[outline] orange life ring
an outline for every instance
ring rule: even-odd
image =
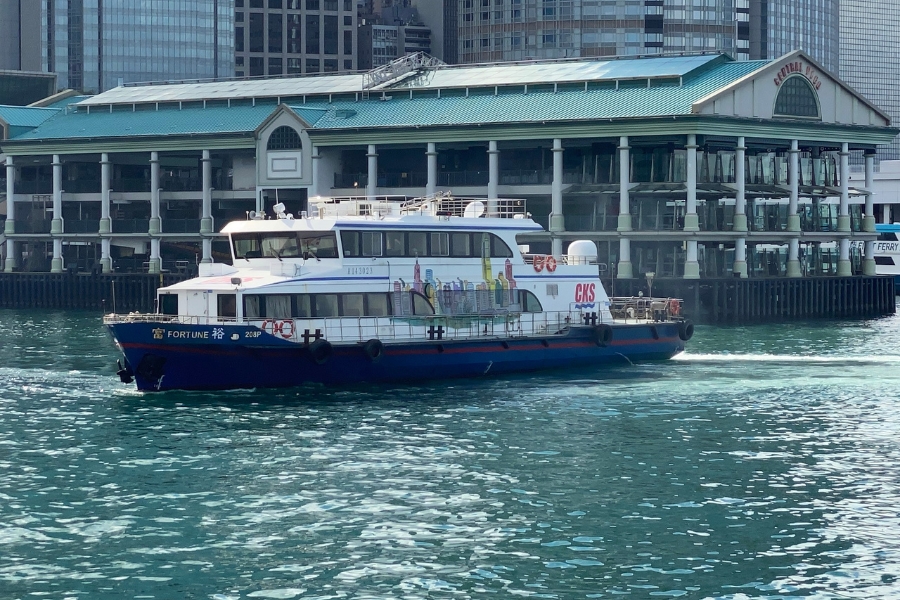
[[[546,259],[545,264],[547,271],[551,273],[555,271],[557,266],[557,260],[552,256],[548,256]]]
[[[293,320],[285,320],[276,323],[276,331],[280,334],[282,338],[289,339],[293,336],[295,329]]]
[[[673,298],[668,301],[668,311],[671,316],[678,316],[680,313],[680,307],[681,309],[680,303],[678,299]]]
[[[543,270],[545,262],[545,257],[542,255],[535,255],[533,259],[533,266],[535,271],[539,273]]]
[[[264,333],[274,334],[275,330],[275,326],[276,322],[270,319],[265,319],[260,327]],[[271,332],[270,330],[271,327]]]

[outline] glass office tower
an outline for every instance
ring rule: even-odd
[[[836,70],[839,32],[838,0],[500,0],[458,0],[459,62],[470,63],[503,60],[541,59],[580,56],[613,56],[724,50],[739,59],[773,58],[799,48],[806,51],[830,70]]]
[[[71,88],[87,92],[103,91],[127,82],[193,79],[232,76],[234,71],[234,0],[42,0],[41,29],[42,69],[58,73],[60,88]]]
[[[900,122],[900,95],[896,89],[900,78],[900,61],[897,56],[900,45],[900,2],[896,0],[841,0],[841,41],[840,76],[846,82],[890,116],[895,126]],[[900,160],[900,141],[896,137],[890,145],[879,148],[877,159],[882,160]]]

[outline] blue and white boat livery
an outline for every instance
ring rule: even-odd
[[[159,289],[156,314],[108,314],[103,319],[125,359],[118,372],[124,383],[135,381],[139,390],[273,388],[311,383],[336,384],[421,380],[672,358],[693,334],[693,324],[681,318],[677,299],[608,298],[599,278],[596,247],[592,241],[573,241],[563,256],[533,255],[516,236],[543,230],[526,212],[524,200],[478,200],[439,195],[428,198],[397,201],[387,198],[312,198],[308,210],[295,219],[278,203],[271,218],[251,213],[246,221],[231,222],[222,230],[231,240],[232,264],[200,264],[198,277]]]

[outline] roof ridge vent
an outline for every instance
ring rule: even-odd
[[[363,74],[363,90],[369,90],[387,83],[398,80],[409,74],[425,68],[430,68],[445,65],[444,62],[423,52],[415,52],[403,56]]]

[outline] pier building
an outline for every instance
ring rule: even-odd
[[[600,267],[610,281],[729,279],[798,279],[873,275],[874,212],[871,193],[875,149],[898,134],[885,113],[801,51],[774,60],[736,61],[724,54],[564,60],[448,66],[422,55],[410,56],[370,72],[288,78],[123,86],[53,108],[0,112],[0,120],[10,118],[3,141],[6,218],[2,248],[4,271],[191,273],[198,263],[226,257],[218,230],[227,222],[281,202],[298,218],[311,196],[388,195],[420,196],[444,191],[487,199],[519,197],[547,231],[525,241],[536,251],[561,254],[572,239],[596,241]],[[850,159],[855,153],[867,165],[863,180],[851,183]]]

